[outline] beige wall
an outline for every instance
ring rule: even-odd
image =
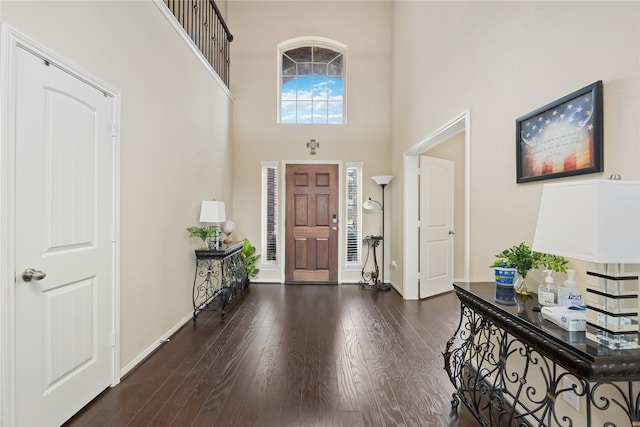
[[[521,241],[532,242],[542,183],[515,184],[515,119],[597,80],[604,80],[604,123],[605,173],[586,175],[581,179],[603,177],[615,172],[627,179],[640,179],[639,106],[640,2],[456,2],[398,1],[393,3],[392,94],[393,138],[391,172],[400,178],[396,185],[401,186],[403,152],[424,139],[463,110],[470,109],[471,121],[470,281],[491,280],[491,272],[487,267],[499,251]],[[402,217],[397,215],[393,217],[392,234],[402,234]],[[402,246],[393,244],[391,258],[402,259]],[[392,198],[394,206],[402,206],[402,192],[395,191]],[[402,269],[392,272],[392,281],[402,281]]]
[[[193,252],[200,244],[194,239],[189,239],[185,227],[197,224],[200,202],[214,197],[228,202],[228,211],[232,215],[230,138],[231,100],[202,66],[151,1],[84,1],[68,2],[46,1],[1,1],[0,12],[3,20],[20,32],[95,76],[121,92],[121,290],[121,366],[125,367],[189,314],[194,262]]]
[[[391,2],[312,1],[231,1],[227,4],[229,23],[235,36],[232,48],[232,69],[231,88],[235,97],[233,129],[234,135],[234,193],[242,196],[235,198],[234,212],[239,236],[248,238],[254,242],[260,242],[260,161],[319,161],[364,162],[364,196],[380,200],[380,188],[371,180],[370,176],[388,174],[390,165],[390,92]],[[277,123],[277,46],[281,42],[300,36],[317,36],[331,39],[346,45],[347,95],[347,125],[283,125]],[[377,232],[380,216],[366,215],[372,219],[365,223],[365,234]],[[314,138],[321,143],[316,155],[311,157],[305,143]],[[279,273],[262,269],[260,280],[279,280]],[[384,196],[398,188],[392,182]]]

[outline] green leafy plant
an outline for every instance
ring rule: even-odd
[[[259,270],[255,265],[260,256],[260,255],[255,254],[256,250],[255,246],[252,246],[249,240],[245,237],[241,253],[241,257],[246,268],[248,274],[250,278],[254,278],[258,276]]]
[[[496,261],[489,267],[493,268],[502,266],[516,268],[518,272],[524,279],[529,271],[542,266],[546,269],[558,272],[566,273],[568,261],[566,258],[559,256],[533,251],[523,242],[518,245],[513,246],[495,255]]]
[[[189,233],[189,237],[198,237],[202,240],[203,244],[203,248],[208,248],[207,243],[207,239],[216,237],[216,229],[212,227],[193,226],[186,229]]]

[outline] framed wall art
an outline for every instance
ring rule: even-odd
[[[602,100],[602,81],[598,81],[585,87],[517,119],[516,124],[517,183],[521,183],[603,171],[603,123]]]

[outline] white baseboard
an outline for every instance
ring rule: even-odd
[[[400,295],[404,297],[403,290],[399,288],[396,284],[390,281],[389,283]]]
[[[189,313],[188,315],[171,328],[152,344],[135,358],[120,371],[120,378],[124,377],[128,373],[133,370],[136,366],[142,362],[150,355],[161,345],[187,323],[193,319],[193,313]]]

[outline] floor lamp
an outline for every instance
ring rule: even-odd
[[[385,203],[384,192],[385,188],[392,180],[394,176],[386,175],[381,176],[373,176],[372,179],[381,187],[382,195],[381,212],[382,210],[382,260],[381,275],[381,279],[377,285],[378,289],[383,290],[390,290],[390,285],[385,282],[385,235]]]

